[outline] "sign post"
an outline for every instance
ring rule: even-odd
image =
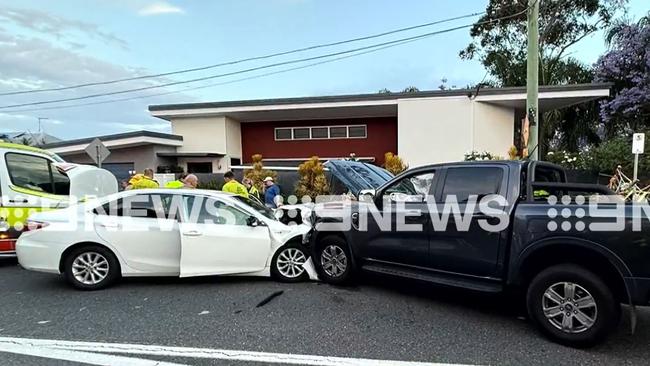
[[[110,154],[109,149],[96,137],[85,149],[85,151],[95,163],[100,169],[102,163]]]
[[[638,160],[639,154],[643,154],[644,150],[645,134],[643,133],[633,133],[632,152],[634,155],[634,165],[633,178],[633,182],[637,182],[638,170]]]

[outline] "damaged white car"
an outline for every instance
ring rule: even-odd
[[[16,251],[20,265],[29,270],[62,274],[69,283],[79,289],[94,290],[106,287],[121,277],[144,276],[177,276],[184,277],[214,275],[270,276],[281,281],[291,282],[317,278],[312,266],[307,247],[303,244],[311,228],[306,225],[286,225],[278,221],[271,210],[256,202],[239,196],[214,191],[175,189],[147,189],[121,192],[93,202],[72,206],[66,209],[33,214],[28,221],[28,229],[17,242]]]

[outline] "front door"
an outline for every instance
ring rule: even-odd
[[[260,271],[264,269],[271,250],[271,242],[268,227],[262,225],[254,226],[248,226],[250,214],[221,200],[211,197],[196,195],[187,195],[184,200],[184,218],[181,224],[181,277],[224,274],[237,274]]]
[[[409,175],[395,182],[380,193],[383,197],[377,197],[382,202],[376,202],[383,217],[379,218],[367,215],[368,224],[367,241],[363,255],[367,259],[393,264],[422,267],[428,266],[429,244],[429,233],[430,229],[427,202],[431,197],[434,184],[435,172],[430,170]]]
[[[479,202],[484,197],[496,194],[505,195],[506,186],[507,168],[499,165],[487,166],[451,167],[446,170],[441,199],[437,204],[437,215],[441,215],[444,209],[444,204],[453,205],[457,203],[457,209],[462,215],[457,221],[451,213],[442,227],[431,231],[430,250],[430,259],[432,268],[445,271],[482,277],[490,277],[496,274],[501,233],[482,229],[478,220],[488,220],[489,225],[496,225],[495,218],[484,215],[479,209],[478,201],[475,206],[471,203],[470,196],[474,196]]]

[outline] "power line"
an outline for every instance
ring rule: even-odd
[[[494,22],[518,16],[526,12],[528,9],[514,14],[478,23],[459,26],[399,39],[362,47],[305,58],[290,60],[251,68],[227,73],[208,76],[204,77],[181,81],[172,82],[164,84],[110,92],[60,99],[0,106],[0,109],[4,109],[35,105],[39,105],[79,100],[87,99],[105,96],[122,94],[134,92],[161,88],[165,87],[190,83],[241,74],[264,69],[291,64],[337,56],[394,44],[397,44],[405,41],[416,40],[465,28]]]
[[[72,108],[121,102],[150,98],[174,94],[225,85],[274,75],[307,68],[319,65],[338,61],[375,52],[400,45],[417,41],[419,39],[403,41],[402,43],[385,46],[332,59],[317,62],[295,67],[280,70],[242,78],[231,80],[225,82],[215,83],[166,92],[160,93],[136,96],[132,97],[115,99],[93,102],[67,105],[15,110],[8,111],[5,113],[19,113],[46,110],[51,110]]]
[[[371,35],[322,44],[314,45],[296,49],[241,59],[210,65],[155,74],[145,75],[127,78],[117,79],[99,82],[86,83],[68,86],[30,90],[0,93],[0,96],[4,96],[35,93],[67,90],[92,86],[106,85],[130,81],[148,79],[192,72],[200,71],[252,61],[260,60],[322,48],[329,47],[377,38],[389,35],[440,24],[457,20],[473,17],[484,14],[486,12],[476,12],[473,13],[445,19],[397,29]]]

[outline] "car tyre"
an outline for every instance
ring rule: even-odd
[[[102,289],[114,283],[120,277],[121,273],[119,262],[113,253],[105,247],[97,245],[89,245],[74,249],[65,257],[63,266],[65,279],[73,286],[78,289],[89,291]]]
[[[562,264],[550,267],[542,271],[533,278],[528,287],[526,299],[526,303],[529,316],[541,331],[545,335],[552,340],[568,346],[582,348],[592,346],[604,340],[615,328],[619,324],[621,315],[621,307],[610,287],[598,276],[592,272],[580,266],[572,264]]]
[[[308,252],[301,245],[293,244],[288,244],[278,249],[272,258],[271,267],[271,274],[274,279],[281,282],[298,282],[306,280],[309,276],[303,266],[307,261],[309,257]]]
[[[354,265],[349,247],[344,239],[338,236],[327,236],[318,241],[313,260],[320,279],[329,284],[340,285],[351,284],[354,272]]]

